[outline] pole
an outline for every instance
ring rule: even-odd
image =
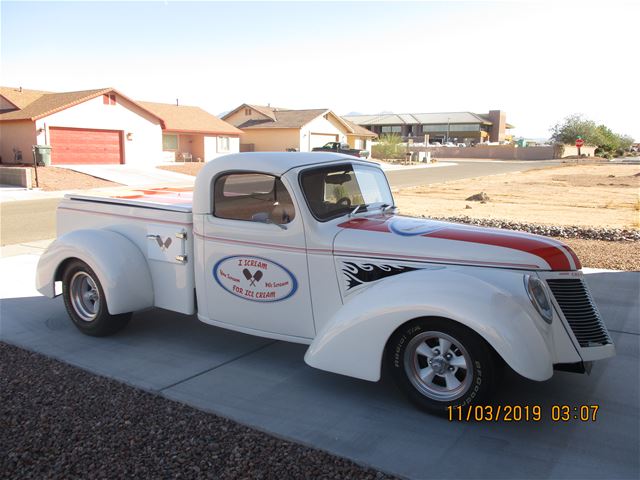
[[[450,118],[448,118],[447,121],[447,131],[446,142],[449,142],[450,132]]]
[[[36,188],[39,188],[38,172],[38,168],[36,155],[35,151],[36,147],[34,146],[33,145],[32,150],[34,161],[35,178],[36,182]]]

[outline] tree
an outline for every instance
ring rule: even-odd
[[[590,120],[584,119],[579,115],[574,114],[565,118],[562,122],[558,123],[551,128],[551,139],[558,143],[569,144],[573,144],[578,137],[582,138],[586,144],[597,145],[600,140],[596,123]]]
[[[594,121],[586,119],[579,115],[574,114],[566,118],[551,128],[551,139],[557,143],[566,144],[573,144],[578,137],[581,137],[587,145],[596,145],[596,154],[600,154],[604,156],[610,156],[615,153],[619,154],[630,147],[633,142],[632,138],[628,136],[615,133],[609,128],[603,124],[597,125]]]

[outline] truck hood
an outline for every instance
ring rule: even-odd
[[[578,270],[582,267],[574,252],[566,245],[556,240],[542,236],[507,230],[480,227],[394,215],[376,215],[372,216],[353,218],[338,225],[341,229],[334,239],[334,255],[387,259],[416,262],[428,262],[518,269],[533,270],[562,271]]]

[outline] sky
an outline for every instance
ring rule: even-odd
[[[639,54],[638,20],[640,16],[640,2],[610,1],[481,2],[172,2],[1,2],[0,7],[0,85],[52,91],[72,91],[111,87],[136,100],[197,105],[216,115],[246,103],[291,108],[328,108],[339,114],[407,113],[505,110],[517,136],[548,138],[550,127],[567,116],[577,113],[640,141]]]

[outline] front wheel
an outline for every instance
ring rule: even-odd
[[[404,325],[394,333],[388,344],[386,358],[387,364],[396,383],[405,394],[417,405],[432,412],[444,414],[448,408],[473,404],[481,404],[490,398],[496,379],[496,364],[493,350],[485,341],[474,332],[463,325],[441,318],[415,320]]]
[[[65,306],[72,321],[79,330],[88,335],[95,336],[104,336],[112,334],[124,328],[130,320],[131,313],[113,315],[109,314],[105,296],[102,286],[96,274],[86,263],[79,260],[74,260],[69,263],[65,269],[62,280],[63,284],[63,297]]]

